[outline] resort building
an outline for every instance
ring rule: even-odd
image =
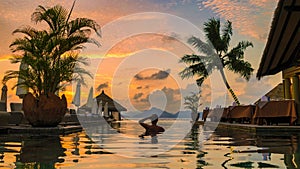
[[[101,112],[100,116],[101,115],[108,120],[112,120],[119,121],[121,120],[121,111],[127,111],[127,109],[117,102],[107,95],[106,95],[104,91],[102,90],[101,94],[100,94],[95,98],[93,98],[97,100],[97,107],[97,112]],[[92,107],[87,106],[87,103],[85,104],[79,108],[79,114],[86,113],[84,112],[88,112],[92,113],[93,112]],[[102,109],[100,110],[98,110],[98,109]]]
[[[97,96],[96,97],[98,105],[101,104],[103,105],[99,107],[101,107],[103,108],[103,112],[105,112],[107,111],[108,115],[109,116],[113,118],[115,120],[119,121],[121,120],[121,116],[120,112],[122,111],[126,111],[128,110],[117,102],[112,99],[112,98],[105,94],[104,90],[102,90],[101,94]],[[105,110],[106,106],[105,104],[107,104],[107,108],[108,110]]]
[[[283,85],[284,84],[280,83],[264,95],[265,96],[269,99],[267,100],[282,100],[286,99],[284,97],[284,92]],[[254,103],[255,105],[262,101],[262,98],[259,99]]]
[[[259,69],[257,73],[258,80],[264,76],[273,75],[282,71],[284,99],[294,99],[296,104],[297,110],[297,115],[300,117],[300,86],[299,82],[300,68],[300,6],[300,0],[280,0],[274,14],[274,16],[266,45],[264,50]],[[300,124],[300,118],[298,119],[297,123]]]

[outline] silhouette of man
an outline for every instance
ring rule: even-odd
[[[158,116],[155,114],[152,115],[143,119],[139,120],[139,124],[146,129],[145,133],[138,136],[141,137],[148,136],[155,137],[156,135],[165,131],[163,127],[157,125],[158,120]],[[144,123],[147,119],[151,120],[151,125]]]

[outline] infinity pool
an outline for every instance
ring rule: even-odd
[[[185,120],[181,121],[167,120],[162,120],[158,123],[166,129],[165,133],[154,138],[146,137],[142,139],[137,136],[143,132],[143,130],[136,121],[125,120],[119,123],[115,123],[110,126],[96,125],[92,125],[81,132],[63,136],[36,136],[0,135],[0,168],[19,169],[93,169],[117,168],[119,169],[128,168],[179,168],[177,169],[210,168],[214,169],[223,168],[300,168],[300,142],[299,135],[290,133],[271,133],[251,134],[243,132],[224,130],[211,131],[201,126],[194,126],[192,129]],[[185,134],[184,138],[180,139],[183,134]],[[191,128],[187,132],[185,128]]]

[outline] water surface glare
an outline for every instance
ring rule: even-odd
[[[87,135],[85,131],[71,134],[64,136],[51,136],[46,137],[36,136],[4,135],[0,135],[0,168],[15,169],[75,169],[136,168],[172,168],[179,169],[183,168],[187,169],[200,168],[210,169],[227,168],[300,168],[300,134],[284,133],[267,133],[253,134],[228,130],[209,131],[209,129],[203,130],[203,126],[194,126],[183,140],[173,140],[178,133],[172,131],[174,137],[166,138],[159,134],[154,142],[149,136],[142,139],[137,136],[143,132],[143,129],[136,121],[131,121],[125,120],[119,123],[113,124],[109,130],[115,130],[122,134],[122,136],[116,136],[115,134],[96,132],[92,135]],[[160,120],[158,124],[167,129],[175,120]],[[201,139],[211,133],[210,139],[202,143]],[[164,151],[166,145],[172,145],[168,151]],[[157,155],[148,156],[152,152],[158,152]],[[95,128],[95,131],[99,130],[103,130],[103,128]],[[120,155],[119,151],[126,155]]]

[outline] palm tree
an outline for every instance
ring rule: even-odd
[[[253,47],[252,42],[246,41],[241,41],[234,47],[229,51],[229,47],[232,34],[232,23],[228,20],[224,25],[222,31],[219,19],[212,18],[204,23],[204,32],[208,42],[205,42],[198,38],[193,36],[188,39],[188,43],[199,50],[203,55],[199,55],[193,54],[183,56],[179,61],[185,63],[189,66],[187,67],[178,74],[184,79],[192,77],[197,75],[197,83],[200,87],[204,80],[216,69],[221,73],[222,79],[228,90],[231,94],[238,106],[240,103],[237,97],[231,88],[227,80],[224,72],[224,68],[239,74],[248,81],[254,69],[252,67],[250,63],[244,60],[244,52],[249,46]]]
[[[84,47],[84,43],[90,43],[100,45],[95,39],[90,38],[92,31],[96,32],[98,36],[101,36],[100,31],[100,26],[93,20],[86,18],[78,18],[71,20],[71,16],[74,6],[75,0],[70,11],[70,12],[61,6],[57,5],[50,8],[46,8],[42,6],[38,6],[32,15],[31,18],[33,22],[38,23],[44,22],[48,27],[47,29],[39,30],[30,26],[24,26],[14,31],[13,33],[20,33],[25,36],[16,39],[11,43],[10,47],[15,54],[11,60],[12,63],[21,63],[27,65],[27,69],[21,69],[17,71],[13,70],[7,71],[3,79],[3,83],[15,78],[24,79],[13,87],[20,85],[30,88],[38,101],[42,95],[54,94],[75,80],[83,82],[84,76],[87,75],[91,76],[91,74],[79,66],[88,64],[87,60],[79,55],[80,50]]]
[[[100,26],[93,20],[85,18],[77,18],[73,20],[70,20],[75,1],[74,2],[71,11],[69,12],[61,6],[57,5],[51,8],[46,8],[42,6],[38,6],[36,10],[32,15],[32,21],[37,23],[44,22],[48,24],[49,28],[48,30],[38,30],[30,26],[26,26],[15,30],[13,33],[21,33],[25,35],[24,37],[16,39],[10,46],[14,53],[22,52],[22,55],[16,55],[11,60],[12,63],[20,63],[22,62],[28,65],[28,69],[16,71],[12,70],[8,71],[3,79],[4,83],[13,78],[20,78],[24,80],[23,82],[16,84],[25,86],[31,89],[36,96],[38,96],[42,94],[53,93],[61,89],[74,80],[79,80],[83,81],[83,75],[86,74],[91,75],[86,71],[79,67],[80,63],[86,65],[87,61],[85,58],[78,56],[79,50],[83,48],[83,43],[92,43],[98,45],[100,44],[96,40],[89,38],[92,30],[94,30],[100,37]]]

